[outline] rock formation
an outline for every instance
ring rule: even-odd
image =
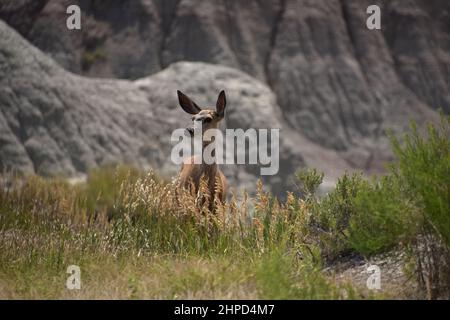
[[[392,1],[346,0],[277,0],[271,1],[141,0],[131,1],[5,0],[0,3],[0,17],[24,37],[67,70],[87,77],[120,78],[138,81],[90,80],[65,72],[33,48],[40,61],[31,66],[30,54],[12,58],[2,38],[2,81],[10,84],[2,88],[0,130],[13,133],[2,136],[2,164],[44,173],[85,171],[89,166],[111,161],[133,160],[141,164],[161,163],[167,129],[181,120],[172,90],[182,88],[203,103],[211,103],[220,88],[229,88],[237,107],[247,112],[247,119],[241,119],[230,109],[229,125],[254,124],[256,120],[282,128],[285,171],[295,172],[295,165],[306,164],[325,169],[332,178],[346,169],[357,168],[367,172],[380,171],[391,156],[385,130],[403,131],[411,118],[420,123],[436,119],[438,107],[450,113],[450,3],[444,0]],[[53,110],[64,109],[59,118],[55,114],[49,124],[59,128],[39,132],[39,140],[26,141],[35,122],[52,113],[42,109],[44,105]],[[65,27],[68,4],[79,4],[82,11],[82,31],[71,31]],[[382,13],[382,30],[368,30],[366,7],[378,3]],[[66,136],[82,136],[71,143],[53,138],[58,130],[67,131]],[[262,107],[277,115],[271,119],[259,115]],[[53,153],[47,154],[41,150],[42,143],[54,147]],[[5,77],[5,70],[17,70],[16,78]],[[196,61],[210,63],[196,65],[179,61]],[[75,121],[91,128],[81,130]],[[246,180],[255,176],[243,169],[240,174],[250,174]],[[175,118],[161,118],[166,111]],[[272,182],[287,180],[283,174]],[[3,24],[2,33],[11,33]],[[28,48],[23,40],[15,41]],[[258,95],[253,99],[248,91]],[[144,123],[152,123],[150,130]]]

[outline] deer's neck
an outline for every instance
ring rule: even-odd
[[[205,173],[210,172],[211,172],[215,173],[217,169],[217,161],[216,156],[215,149],[214,149],[211,154],[213,158],[213,163],[209,164],[206,163],[203,158],[202,164],[202,168]],[[210,145],[215,143],[213,142],[204,142],[203,144],[202,151],[202,155],[204,155],[205,148]]]

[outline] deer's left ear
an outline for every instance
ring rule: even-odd
[[[180,91],[178,90],[177,89],[177,93],[180,105],[184,111],[190,114],[196,114],[200,112],[201,110],[201,108],[194,102],[188,97]]]
[[[222,90],[219,95],[218,98],[216,105],[216,111],[220,118],[223,118],[225,114],[226,100],[226,98],[224,90]]]

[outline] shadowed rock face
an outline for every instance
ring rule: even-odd
[[[149,90],[143,90],[108,99],[117,99],[117,110],[133,103],[126,99],[143,99],[142,109],[151,108],[155,119],[159,120],[161,111],[147,97],[157,95],[150,86],[159,87],[158,91],[167,93],[154,99],[160,104],[168,103],[175,109],[174,90],[186,87],[185,92],[203,103],[211,104],[220,88],[226,88],[236,78],[248,78],[254,91],[261,90],[260,94],[272,105],[286,147],[285,157],[291,159],[286,165],[303,163],[325,169],[333,178],[347,168],[359,168],[368,172],[381,170],[383,163],[391,157],[384,131],[389,128],[402,132],[411,117],[420,123],[435,119],[437,107],[450,113],[450,2],[443,0],[396,1],[344,0],[309,1],[305,0],[249,1],[153,0],[120,1],[7,0],[0,3],[0,16],[32,43],[50,56],[66,69],[87,76],[135,79],[164,70],[147,79],[167,78],[167,91],[156,81],[147,80]],[[88,156],[79,165],[75,154],[68,166],[58,160],[63,171],[72,166],[73,171],[82,171],[92,163],[98,164],[111,159],[122,160],[125,153],[145,163],[167,144],[151,140],[152,147],[141,158],[127,151],[129,141],[106,157]],[[197,67],[178,69],[192,64],[171,64],[185,60],[219,64],[241,70],[254,78],[235,70],[203,65],[202,70],[227,70],[225,80],[218,82],[216,75],[205,77],[197,74],[203,87],[192,85],[191,75]],[[82,31],[68,31],[65,26],[67,5],[79,3],[82,13]],[[382,10],[382,30],[369,31],[366,27],[366,7],[371,4],[379,4]],[[74,88],[74,93],[84,89],[83,98],[91,91],[98,95],[96,87],[102,81],[82,79],[88,88]],[[254,103],[239,107],[248,110],[248,120],[260,117]],[[110,82],[112,86],[136,86],[131,82]],[[236,100],[247,104],[246,94],[236,94]],[[173,120],[161,119],[164,123],[181,119],[177,109]],[[22,129],[35,121],[24,122],[15,124]],[[236,121],[230,108],[229,126]],[[36,160],[24,161],[22,166],[29,167]],[[128,139],[142,140],[132,132]],[[33,101],[28,108],[34,111],[36,105]],[[116,122],[125,121],[118,118],[124,114],[118,112]],[[292,166],[283,170],[292,172],[296,168]],[[66,73],[62,78],[77,78]],[[81,108],[73,117],[80,117]],[[83,107],[87,114],[93,110]],[[62,156],[54,153],[55,160]],[[92,128],[92,134],[100,134]],[[69,103],[65,98],[60,103]]]

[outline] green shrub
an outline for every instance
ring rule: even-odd
[[[414,123],[401,141],[391,136],[393,150],[397,160],[392,163],[386,176],[368,181],[358,174],[349,175],[345,174],[338,180],[335,190],[319,200],[313,195],[323,177],[314,170],[304,170],[296,175],[299,182],[309,213],[299,225],[303,235],[299,237],[297,247],[305,246],[311,250],[319,249],[325,262],[330,262],[350,252],[355,252],[366,256],[387,251],[399,247],[411,253],[419,283],[423,289],[427,291],[429,298],[450,295],[450,147],[450,117],[441,116],[441,123],[437,126],[429,123],[427,135],[422,137]]]
[[[320,172],[314,168],[304,168],[297,171],[296,174],[297,181],[299,182],[299,191],[308,199],[313,198],[316,193],[318,188],[323,181],[324,176],[324,172]]]
[[[424,228],[435,233],[445,242],[448,248],[450,248],[450,117],[441,116],[441,124],[437,127],[431,124],[428,127],[428,137],[425,138],[420,135],[415,124],[411,123],[411,132],[405,135],[402,143],[394,137],[392,137],[393,149],[398,160],[392,169],[393,173],[406,188],[406,197],[410,198],[422,210],[424,217]]]
[[[360,189],[367,185],[367,182],[363,179],[361,174],[344,174],[338,181],[335,189],[324,197],[315,205],[311,206],[311,214],[309,224],[311,235],[322,250],[323,257],[327,260],[332,260],[351,251],[351,246],[348,240],[349,234],[349,223],[351,218],[359,213],[355,205],[355,199]]]
[[[374,178],[371,183],[365,183],[362,188],[358,191],[353,203],[355,212],[350,219],[349,225],[348,240],[350,246],[355,250],[367,256],[376,253],[382,252],[392,248],[401,243],[409,243],[417,233],[421,223],[421,218],[413,204],[409,200],[404,198],[398,180],[391,176],[385,176],[378,180]]]
[[[329,261],[350,252],[356,252],[367,256],[389,250],[399,245],[411,252],[414,258],[419,282],[431,298],[448,294],[450,289],[450,129],[450,118],[442,116],[439,127],[429,123],[427,136],[422,136],[413,122],[410,131],[405,134],[402,142],[391,136],[393,149],[397,159],[391,164],[388,175],[367,181],[360,175],[343,175],[336,184],[336,189],[318,201],[312,196],[320,177],[316,171],[310,170],[296,176],[301,181],[311,214],[307,222],[308,227],[303,242],[316,245],[321,251],[322,257]]]
[[[433,299],[440,296],[450,298],[450,117],[441,114],[441,120],[438,126],[429,124],[427,138],[420,135],[416,125],[412,123],[410,132],[405,135],[402,142],[391,136],[394,152],[398,160],[392,167],[392,174],[404,187],[403,197],[414,203],[421,216],[416,240],[410,243],[415,261],[419,285],[426,290],[429,299]]]

